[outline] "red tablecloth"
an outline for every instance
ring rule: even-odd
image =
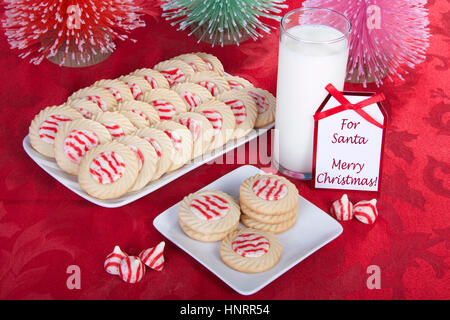
[[[246,77],[257,86],[275,93],[276,85],[278,31],[256,42],[248,41],[239,46],[211,47],[179,31],[166,22],[147,19],[148,27],[132,32],[137,43],[119,42],[116,52],[104,62],[92,67],[77,69],[59,67],[47,61],[38,66],[23,61],[10,50],[3,34],[0,38],[1,83],[0,138],[2,148],[0,159],[0,299],[235,299],[243,298],[187,254],[169,241],[166,246],[166,266],[163,272],[149,272],[141,283],[130,285],[105,273],[103,263],[105,257],[117,243],[132,255],[165,239],[151,224],[158,214],[182,199],[186,194],[195,191],[239,166],[215,164],[202,166],[138,201],[118,209],[101,208],[84,200],[60,184],[38,167],[23,151],[22,142],[32,119],[43,107],[63,103],[70,93],[103,78],[114,78],[142,67],[151,67],[157,62],[185,52],[206,51],[219,56],[228,72]],[[368,226],[355,221],[343,223],[344,231],[341,236],[293,268],[250,298],[259,299],[373,299],[431,299],[450,298],[450,214],[449,117],[450,108],[449,87],[449,2],[431,0],[429,4],[432,37],[426,60],[407,75],[405,82],[386,83],[381,89],[387,97],[386,105],[390,118],[386,139],[382,191],[378,196],[380,216],[376,224]],[[313,190],[308,182],[294,181],[301,195],[326,211],[343,192]],[[366,284],[369,265],[378,265],[381,271],[381,290],[369,290]],[[69,265],[78,265],[81,271],[81,289],[69,290],[66,285]],[[361,192],[348,192],[350,199],[356,202],[369,196]],[[361,85],[345,85],[348,90],[362,90]],[[297,1],[289,1],[294,8]]]

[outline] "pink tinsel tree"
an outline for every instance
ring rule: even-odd
[[[375,82],[378,86],[383,83],[382,79],[386,77],[391,80],[394,75],[403,80],[402,74],[408,73],[408,69],[424,61],[426,50],[429,45],[428,12],[425,8],[426,0],[307,0],[303,2],[303,7],[320,7],[329,8],[342,13],[349,18],[353,26],[349,42],[350,53],[348,63],[347,80],[354,82],[362,82],[365,86],[367,82]]]

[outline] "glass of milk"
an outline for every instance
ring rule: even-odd
[[[348,36],[351,30],[351,22],[343,15],[333,10],[324,8],[301,8],[289,12],[281,19],[281,26],[279,48],[276,119],[272,161],[274,166],[282,173],[293,178],[304,179],[312,179],[313,142],[314,124],[313,115],[327,95],[325,87],[328,83],[332,83],[337,89],[342,91],[344,86],[349,48],[348,43]]]

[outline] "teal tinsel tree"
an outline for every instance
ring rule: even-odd
[[[162,2],[163,16],[168,20],[173,20],[172,25],[179,25],[178,30],[190,30],[189,35],[195,34],[200,41],[223,45],[232,43],[238,44],[244,40],[250,38],[255,40],[263,36],[262,32],[269,33],[272,27],[262,20],[269,19],[280,20],[279,12],[288,6],[282,3],[286,0],[167,0]]]

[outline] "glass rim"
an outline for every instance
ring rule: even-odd
[[[290,11],[284,14],[280,22],[281,28],[284,33],[293,39],[300,42],[316,44],[328,44],[338,42],[343,40],[347,38],[352,29],[352,24],[350,20],[343,14],[335,10],[329,8],[319,7],[304,7],[302,8],[298,8]],[[321,10],[325,10],[329,12],[332,12],[344,18],[347,23],[347,31],[343,35],[338,38],[330,40],[324,41],[306,40],[293,35],[288,32],[284,25],[285,20],[289,16],[297,12],[304,11],[308,11],[310,10],[318,11]]]

